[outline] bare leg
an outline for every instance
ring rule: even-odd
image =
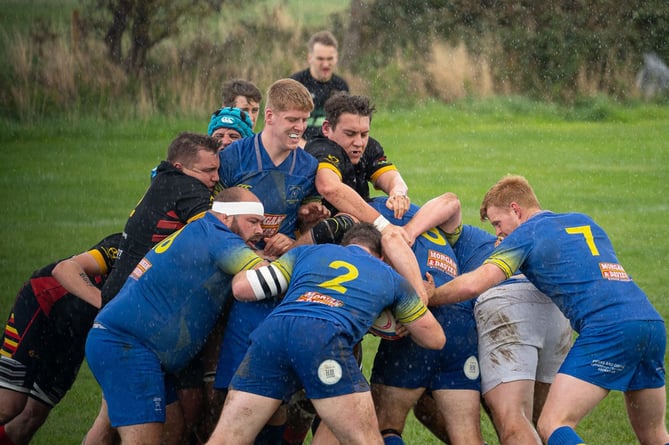
[[[480,420],[480,392],[473,390],[438,390],[433,392],[433,396],[442,415],[445,422],[451,444],[456,445],[470,445],[483,444],[484,442],[481,431]]]
[[[537,381],[534,385],[534,396],[533,400],[532,421],[533,425],[537,426],[536,425],[546,400],[551,384]]]
[[[625,392],[625,400],[629,420],[641,445],[665,444],[669,443],[669,435],[665,424],[666,406],[666,390],[664,386],[659,388],[630,391]]]
[[[450,444],[447,430],[444,418],[439,411],[436,402],[432,396],[424,393],[419,399],[414,408],[414,413],[417,419],[437,438],[446,444]]]
[[[229,390],[219,421],[207,443],[209,445],[250,445],[263,427],[276,411],[280,404],[280,400],[270,398],[254,394],[233,390]]]
[[[5,432],[12,442],[16,445],[27,445],[31,440],[33,436],[46,420],[50,412],[51,408],[49,405],[29,398],[27,404],[21,412],[11,420],[5,424]]]
[[[383,440],[381,436],[370,392],[360,392],[335,397],[311,400],[318,414],[342,444],[359,445],[383,445]]]
[[[117,431],[111,426],[108,414],[106,401],[102,398],[100,410],[93,424],[87,433],[82,444],[83,445],[112,445],[117,443]]]
[[[540,436],[545,443],[556,428],[567,426],[575,429],[576,425],[603,399],[608,395],[608,390],[565,374],[558,373],[552,385],[542,412],[539,418],[537,428]]]
[[[165,413],[165,424],[161,424],[162,445],[180,445],[184,443],[185,429],[184,417],[180,401],[178,400],[166,406]],[[145,425],[154,425],[152,424],[142,424]]]
[[[163,423],[148,423],[142,424],[119,427],[118,430],[123,445],[161,445],[161,440],[163,429]]]
[[[26,405],[28,400],[28,394],[3,388],[0,388],[0,425],[8,423],[12,419],[20,414]]]
[[[500,441],[503,445],[520,444],[534,444],[541,445],[541,441],[532,423],[534,399],[533,395],[535,383],[531,380],[519,380],[513,382],[503,383],[498,385],[484,395],[486,401],[491,410]]]
[[[420,397],[424,393],[425,388],[412,389],[389,386],[378,384],[372,384],[372,395],[374,403],[380,431],[392,429],[402,433],[405,425],[407,415]]]

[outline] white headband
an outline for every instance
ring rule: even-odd
[[[264,208],[261,202],[225,202],[215,201],[212,206],[213,211],[231,216],[236,215],[247,215],[245,214],[253,215],[264,216]]]

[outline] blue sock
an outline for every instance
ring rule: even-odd
[[[405,445],[404,441],[402,440],[401,436],[395,435],[389,435],[384,437],[383,436],[384,444],[385,445]]]
[[[585,445],[584,441],[571,427],[567,426],[563,426],[556,429],[551,435],[548,439],[547,445]]]
[[[273,445],[282,443],[283,433],[286,425],[265,425],[261,431],[256,438],[254,445]]]

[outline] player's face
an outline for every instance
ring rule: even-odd
[[[212,191],[219,180],[218,171],[220,164],[218,153],[213,153],[203,150],[199,150],[197,160],[192,165],[188,166],[183,165],[182,170],[184,173],[199,180]]]
[[[241,134],[236,130],[229,128],[219,128],[213,132],[211,136],[220,141],[221,145],[220,149],[222,150],[233,142],[237,140],[242,138]]]
[[[315,43],[312,51],[308,55],[308,61],[312,77],[321,82],[326,82],[331,79],[338,60],[338,53],[336,48],[332,46],[327,46],[320,43]]]
[[[243,96],[237,96],[233,105],[233,107],[238,108],[247,113],[250,117],[252,121],[254,127],[255,127],[260,110],[259,103],[247,98]]]
[[[350,113],[343,113],[340,117],[335,129],[326,122],[323,127],[323,133],[329,139],[335,142],[343,148],[354,166],[359,163],[368,143],[370,127],[370,116],[361,116]]]
[[[265,121],[267,125],[271,126],[272,136],[277,139],[283,149],[294,150],[299,146],[300,139],[306,129],[307,123],[310,113],[305,111],[291,110],[278,112],[268,109],[265,114]]]
[[[489,220],[495,230],[497,237],[505,237],[512,233],[520,224],[521,222],[518,212],[511,206],[503,207],[489,206],[486,212]]]
[[[229,229],[240,236],[247,243],[252,246],[256,243],[262,240],[263,230],[261,224],[263,220],[263,217],[255,215],[235,215]]]

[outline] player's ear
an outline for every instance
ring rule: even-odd
[[[325,120],[322,125],[322,132],[324,136],[328,137],[328,136],[333,130],[333,129],[328,120]]]

